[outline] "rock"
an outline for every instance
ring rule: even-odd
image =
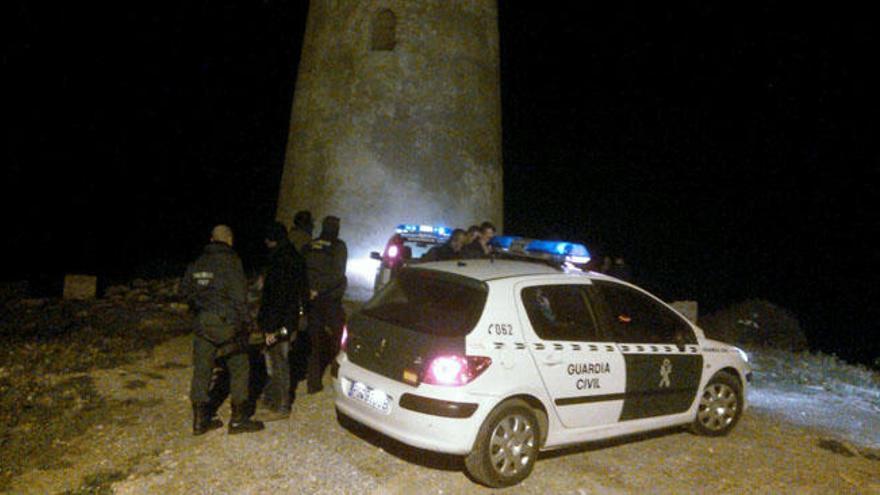
[[[81,300],[92,299],[96,296],[97,282],[97,277],[89,275],[83,275],[67,274],[64,279],[63,298],[68,299]]]
[[[146,330],[154,328],[161,327],[164,323],[162,319],[156,318],[144,318],[138,323],[138,327],[142,330]]]
[[[25,297],[29,290],[29,283],[26,281],[16,281],[14,282],[6,282],[0,283],[0,301],[4,301],[10,299],[19,299]]]
[[[127,286],[121,285],[117,285],[109,287],[105,290],[104,296],[108,298],[124,297],[126,293],[130,290]]]
[[[20,301],[21,305],[27,308],[39,308],[45,305],[49,300],[45,298],[30,298],[28,299],[24,299]]]
[[[818,442],[818,446],[823,449],[842,455],[845,457],[855,457],[860,455],[859,451],[854,446],[847,442],[832,438],[821,438]]]
[[[176,302],[173,302],[166,305],[165,304],[165,308],[172,312],[177,313],[185,313],[189,311],[189,307],[188,304]]]
[[[763,346],[796,352],[808,350],[806,335],[795,316],[784,309],[764,300],[749,300],[719,311],[701,318],[700,326],[705,332],[707,337],[739,345],[754,346]]]
[[[131,301],[138,301],[141,297],[145,296],[149,297],[147,289],[142,288],[137,288],[139,289],[134,289],[125,294],[125,299]]]

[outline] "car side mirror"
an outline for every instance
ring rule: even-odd
[[[379,252],[374,251],[370,253],[370,258],[381,262],[382,258]]]

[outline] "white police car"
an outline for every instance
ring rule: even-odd
[[[380,261],[374,283],[374,291],[377,291],[389,282],[395,272],[407,264],[418,260],[433,247],[447,242],[453,229],[440,226],[413,224],[401,224],[396,227],[395,232],[389,239],[382,253],[377,252],[371,252],[371,258]]]
[[[751,372],[745,355],[738,348],[705,338],[702,331],[664,303],[640,288],[600,274],[580,271],[569,262],[587,262],[590,256],[583,245],[498,237],[492,243],[502,251],[496,258],[426,263],[402,269],[390,283],[351,318],[343,335],[342,349],[332,367],[338,413],[407,444],[432,451],[464,455],[466,468],[476,480],[495,488],[518,483],[530,474],[539,451],[686,423],[697,433],[714,436],[728,434],[742,415]]]

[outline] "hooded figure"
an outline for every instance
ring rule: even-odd
[[[347,279],[345,273],[347,261],[347,247],[344,241],[339,239],[340,219],[334,216],[326,216],[322,223],[322,230],[320,236],[309,243],[305,250],[305,254],[311,298],[322,297],[329,297],[341,300],[347,286]]]
[[[257,321],[260,329],[264,334],[267,346],[265,354],[269,380],[264,391],[264,402],[270,411],[269,416],[262,419],[269,420],[285,419],[289,414],[291,401],[291,380],[289,362],[289,338],[298,329],[300,309],[304,301],[307,289],[304,262],[302,256],[296,251],[287,238],[287,232],[283,225],[275,221],[269,226],[265,238],[265,243],[270,252],[268,266],[266,271]]]
[[[322,378],[325,367],[334,356],[346,317],[341,302],[347,286],[347,279],[345,273],[347,261],[347,245],[339,239],[340,219],[334,216],[326,216],[322,223],[322,231],[319,237],[308,244],[305,253],[310,302],[308,329],[311,350],[308,360],[307,380],[309,394],[316,393],[322,390]]]
[[[296,213],[293,219],[293,226],[290,231],[289,238],[294,248],[301,254],[308,243],[312,240],[314,227],[311,212],[307,210],[301,210]]]

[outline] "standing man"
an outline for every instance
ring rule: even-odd
[[[294,215],[293,222],[293,226],[290,231],[289,239],[295,249],[302,255],[305,246],[311,242],[313,238],[313,234],[314,226],[310,210],[300,210]]]
[[[269,416],[261,419],[271,421],[289,418],[291,402],[291,381],[289,355],[290,337],[298,328],[299,314],[306,288],[304,260],[288,240],[286,228],[278,221],[271,223],[267,231],[264,242],[270,253],[263,287],[260,307],[257,319],[259,328],[264,335],[266,346],[266,365],[269,379],[264,392],[264,401],[269,409]]]
[[[306,377],[306,369],[310,347],[309,337],[305,329],[297,333],[295,341],[291,342],[290,356],[292,389],[296,389],[298,382]],[[308,244],[312,241],[314,226],[312,215],[309,210],[300,210],[293,216],[293,225],[289,233],[289,240],[299,255],[303,257]],[[308,302],[308,287],[306,286],[302,291],[303,305],[301,315],[305,316]],[[300,325],[304,324],[300,320]]]
[[[310,306],[308,318],[308,329],[311,351],[308,359],[307,380],[309,395],[319,392],[323,389],[322,380],[323,372],[329,360],[334,358],[333,350],[338,343],[346,317],[341,302],[347,286],[347,281],[345,273],[347,261],[347,245],[338,238],[340,226],[340,218],[333,216],[326,216],[322,223],[322,231],[319,237],[308,244],[305,254],[310,300]],[[332,341],[328,343],[324,327],[330,327]]]
[[[233,232],[227,225],[217,225],[212,229],[211,240],[197,260],[188,266],[181,284],[181,292],[195,312],[196,322],[193,343],[193,373],[190,395],[194,413],[193,434],[200,435],[223,425],[216,417],[217,402],[211,403],[211,379],[215,360],[228,370],[232,412],[228,430],[230,434],[263,430],[263,423],[250,420],[247,404],[248,398],[249,365],[246,350],[250,319],[248,313],[246,299],[247,284],[241,261],[233,249]]]

